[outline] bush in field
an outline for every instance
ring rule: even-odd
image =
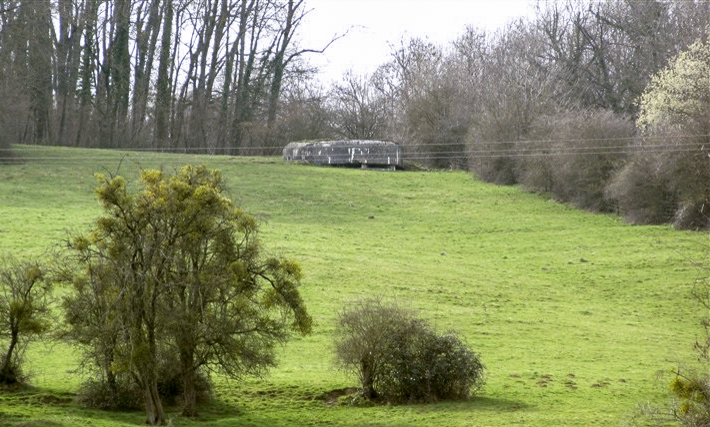
[[[363,395],[369,399],[379,397],[375,387],[380,381],[385,365],[389,359],[394,337],[398,337],[417,334],[423,327],[423,322],[414,318],[412,312],[402,307],[392,304],[387,304],[378,299],[363,299],[353,303],[339,314],[336,332],[335,349],[337,363],[345,370],[355,374],[361,383]]]
[[[42,269],[36,262],[22,262],[9,257],[5,257],[0,260],[0,342],[4,351],[0,364],[0,384],[10,385],[22,383],[25,378],[22,372],[22,362],[24,351],[29,342],[40,337],[50,329],[51,323],[51,311],[50,307],[51,289]]]
[[[80,405],[90,408],[105,410],[138,410],[142,409],[143,398],[140,388],[132,381],[128,379],[110,383],[103,379],[92,378],[82,383],[77,394],[77,399]]]
[[[628,147],[633,141],[635,130],[633,123],[627,118],[608,111],[600,110],[589,111],[582,110],[555,116],[538,125],[537,134],[528,151],[531,155],[523,157],[519,180],[528,190],[550,192],[553,197],[559,201],[571,203],[580,208],[595,211],[605,212],[613,210],[613,204],[606,196],[605,189],[616,171],[622,166]]]
[[[425,402],[449,399],[466,399],[472,391],[476,391],[483,385],[484,379],[483,375],[484,367],[477,354],[471,352],[455,333],[449,332],[440,336],[427,328],[423,328],[415,335],[396,334],[392,339],[393,346],[389,350],[388,363],[384,364],[379,387],[382,393],[388,400],[398,402]]]
[[[356,374],[360,381],[364,397],[371,399],[378,398],[391,402],[418,402],[465,398],[473,391],[478,390],[484,383],[484,367],[478,355],[470,351],[462,341],[452,332],[442,335],[436,334],[424,320],[416,318],[413,312],[394,304],[385,303],[378,299],[365,299],[356,302],[339,314],[335,347],[337,363],[345,370]]]

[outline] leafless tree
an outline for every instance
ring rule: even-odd
[[[367,76],[358,76],[350,71],[345,74],[340,82],[334,85],[329,93],[331,116],[331,127],[338,136],[348,139],[382,139],[384,132],[385,118],[387,114],[383,100],[371,84]]]

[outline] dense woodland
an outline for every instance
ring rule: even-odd
[[[516,184],[592,211],[620,212],[632,223],[672,223],[681,228],[706,228],[709,224],[703,208],[710,199],[705,144],[710,142],[707,119],[694,124],[679,118],[671,125],[645,120],[665,107],[651,102],[650,90],[663,91],[662,76],[695,42],[707,42],[710,26],[710,2],[695,0],[597,2],[585,0],[539,2],[535,14],[492,33],[473,28],[461,28],[461,37],[442,47],[423,39],[404,39],[392,46],[391,59],[371,75],[347,74],[330,87],[323,87],[307,58],[327,50],[327,46],[299,46],[299,32],[310,9],[307,0],[118,0],[111,2],[95,0],[0,0],[0,149],[14,143],[113,148],[198,151],[219,154],[277,154],[288,141],[325,138],[371,138],[392,140],[404,146],[407,162],[428,167],[470,169],[481,179],[502,184]],[[698,97],[696,116],[708,111],[707,83],[670,91],[670,97]],[[703,63],[702,53],[692,60]]]

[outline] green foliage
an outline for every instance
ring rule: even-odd
[[[28,343],[42,336],[51,329],[51,290],[42,267],[36,262],[19,261],[7,255],[0,259],[0,342],[4,347],[4,352],[0,361],[0,384],[14,384],[24,382],[22,366],[23,355]]]
[[[701,427],[710,425],[710,375],[704,372],[685,371],[678,370],[674,372],[674,377],[670,383],[669,387],[675,399],[675,403],[672,409],[672,414],[682,425],[690,427]]]
[[[345,370],[356,373],[361,383],[363,396],[369,399],[379,398],[392,402],[426,402],[449,399],[467,398],[470,392],[480,389],[484,382],[484,367],[478,355],[470,351],[455,333],[449,332],[443,335],[436,334],[424,320],[415,317],[414,313],[395,304],[383,302],[379,299],[362,299],[340,312],[335,345],[337,362]]]
[[[298,290],[302,275],[300,267],[295,261],[263,256],[256,219],[236,207],[224,196],[221,174],[203,167],[186,166],[172,177],[158,170],[146,170],[141,173],[142,190],[131,194],[123,177],[96,176],[101,183],[96,192],[105,213],[87,235],[73,238],[67,244],[66,279],[72,283],[72,292],[63,300],[69,329],[65,335],[85,348],[85,359],[95,365],[111,385],[117,375],[130,375],[144,392],[149,423],[162,423],[160,385],[165,376],[165,363],[175,363],[179,370],[186,416],[196,414],[198,372],[203,368],[216,368],[234,379],[246,374],[260,374],[274,363],[275,344],[287,341],[289,325],[304,335],[311,330],[311,321]],[[179,355],[171,362],[159,357],[172,351]]]
[[[485,368],[477,354],[471,351],[467,347],[454,332],[448,332],[442,335],[437,334],[426,325],[411,336],[398,331],[387,348],[388,355],[378,388],[388,400],[396,402],[428,402],[451,399],[463,399],[481,389],[484,383],[484,372]]]

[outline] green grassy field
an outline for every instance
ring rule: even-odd
[[[20,257],[41,256],[73,230],[81,230],[101,212],[93,196],[94,172],[118,173],[135,182],[142,167],[173,170],[185,164],[204,164],[224,171],[231,197],[262,220],[262,238],[270,251],[299,260],[306,274],[302,293],[316,324],[313,335],[294,339],[281,351],[280,366],[264,378],[235,382],[216,377],[216,400],[201,409],[197,421],[178,417],[179,408],[169,409],[174,426],[491,426],[624,425],[632,419],[639,403],[667,401],[666,384],[655,376],[658,370],[693,362],[700,310],[688,294],[701,273],[693,263],[707,260],[708,234],[675,231],[667,227],[628,226],[615,216],[588,214],[512,188],[480,183],[464,172],[381,172],[284,164],[280,159],[219,157],[17,146],[22,163],[0,165],[0,249]],[[466,401],[421,405],[359,407],[326,405],[322,397],[330,391],[356,385],[356,381],[333,369],[331,344],[336,312],[348,301],[373,294],[395,298],[416,308],[440,330],[457,329],[487,365],[487,383],[482,394]],[[142,425],[144,414],[103,412],[80,408],[72,399],[82,379],[73,373],[76,352],[64,344],[48,343],[30,348],[27,364],[35,388],[27,392],[0,394],[0,425],[80,425],[109,426]]]

